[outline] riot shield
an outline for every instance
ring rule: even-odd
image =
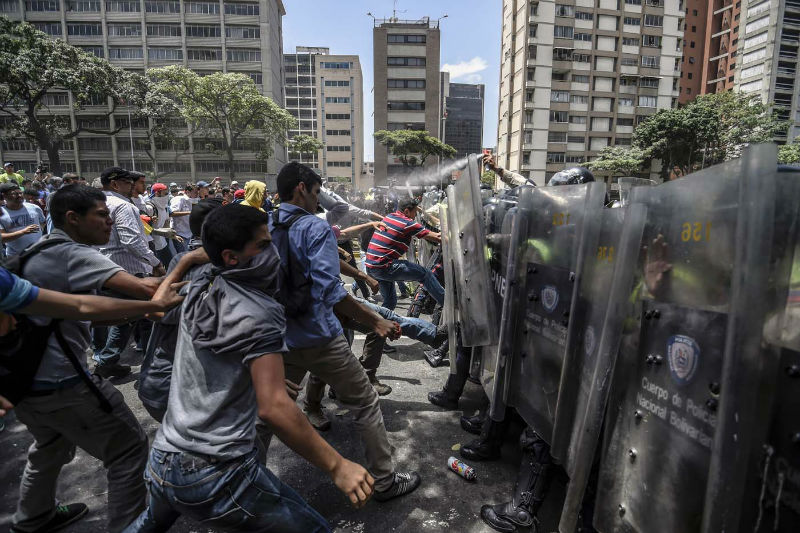
[[[650,186],[655,184],[652,180],[633,177],[620,177],[617,182],[619,187],[620,203],[621,206],[627,206],[630,202],[630,193],[633,187],[642,186]]]
[[[497,343],[498,323],[493,304],[493,291],[489,269],[488,250],[485,237],[483,212],[479,186],[480,180],[479,167],[476,154],[471,154],[468,159],[467,167],[455,184],[448,187],[449,222],[451,226],[451,241],[454,245],[453,262],[457,296],[459,307],[461,340],[464,346],[485,346]]]
[[[503,328],[514,327],[517,334],[501,336],[513,339],[508,390],[508,404],[515,407],[524,420],[547,442],[551,441],[567,340],[571,329],[582,326],[573,320],[576,285],[575,280],[582,275],[581,267],[599,229],[599,219],[605,196],[605,184],[596,182],[580,185],[524,189],[519,196],[517,216],[521,220],[511,246],[516,247],[513,293],[518,301],[509,314],[510,320],[503,322]]]
[[[768,259],[772,254],[775,195],[775,149],[748,150],[741,158],[656,187],[636,187],[631,193],[631,205],[640,204],[648,211],[631,283],[616,283],[608,305],[625,311],[624,327],[609,398],[593,525],[602,533],[621,531],[679,533],[725,531],[729,529],[712,527],[719,509],[727,507],[720,482],[726,473],[712,466],[712,456],[733,458],[741,451],[739,441],[749,450],[750,428],[735,424],[737,407],[749,424],[758,402],[743,407],[732,391],[743,383],[741,369],[759,367],[761,334],[764,318],[764,296],[769,290]],[[758,386],[743,395],[746,402],[758,397]],[[723,467],[735,471],[743,462],[732,461]]]
[[[513,222],[516,212],[517,198],[508,196],[497,196],[487,201],[484,206],[484,224],[489,252],[489,261],[493,291],[493,304],[495,308],[495,316],[500,317],[500,323],[504,323],[504,301],[508,296],[507,272]],[[498,377],[502,374],[498,365],[498,360],[500,353],[500,341],[498,337],[498,343],[490,346],[483,347],[481,351],[481,383],[490,401],[493,410],[500,407],[502,400],[503,381]],[[504,412],[505,406],[498,410]]]
[[[456,252],[453,248],[451,225],[449,214],[449,203],[441,204],[439,208],[440,216],[442,247],[442,260],[445,282],[444,286],[445,292],[445,300],[442,312],[442,320],[448,330],[448,352],[450,363],[450,373],[455,373],[456,369],[457,337],[458,317],[457,297],[455,290],[455,281],[453,275],[454,270],[453,263],[453,257]]]
[[[596,236],[597,241],[592,243],[581,270],[573,313],[570,318],[578,327],[570,328],[559,389],[551,452],[552,457],[563,466],[569,479],[567,491],[558,530],[565,533],[575,531],[601,431],[606,402],[621,337],[625,314],[608,306],[609,297],[615,290],[614,282],[623,287],[629,287],[640,244],[646,211],[641,205],[612,209],[604,209],[600,215],[599,231],[590,233],[589,237]]]

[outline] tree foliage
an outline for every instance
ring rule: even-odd
[[[685,175],[695,170],[726,161],[739,156],[745,145],[771,141],[777,133],[785,131],[788,124],[780,119],[769,104],[764,104],[758,95],[730,91],[716,94],[701,95],[686,105],[678,108],[660,110],[638,126],[635,131],[633,146],[648,152],[651,157],[662,161],[662,178],[667,179],[672,172],[680,176]]]
[[[779,147],[778,154],[778,162],[781,164],[796,164],[800,163],[800,137],[796,137],[792,142]]]
[[[602,150],[596,158],[588,162],[585,166],[593,172],[606,172],[615,177],[626,176],[635,176],[641,172],[650,158],[649,152],[638,147],[608,146]]]
[[[490,170],[487,170],[482,173],[480,178],[480,182],[493,188],[495,188],[496,184],[496,175],[494,171]]]
[[[219,141],[211,149],[227,157],[230,178],[234,179],[234,149],[244,141],[255,150],[259,158],[265,160],[273,154],[275,144],[285,142],[287,130],[297,125],[296,120],[270,98],[261,94],[250,77],[236,73],[219,73],[203,76],[181,66],[174,65],[147,71],[152,90],[157,95],[171,99],[189,125],[192,134]],[[215,149],[218,144],[222,150]]]
[[[392,131],[380,130],[374,133],[374,137],[381,144],[387,147],[390,152],[399,158],[404,167],[423,166],[428,156],[437,156],[447,158],[453,158],[456,154],[455,148],[442,142],[438,139],[429,135],[427,131],[409,130],[396,130]]]
[[[47,153],[51,170],[58,175],[62,172],[59,151],[66,141],[85,131],[97,134],[112,135],[121,129],[99,124],[97,128],[85,123],[71,124],[68,115],[51,113],[49,95],[70,91],[72,96],[71,104],[76,109],[99,103],[106,108],[105,117],[109,117],[122,102],[135,103],[138,94],[145,92],[146,85],[143,77],[113,66],[107,61],[57,39],[52,39],[25,22],[17,22],[2,16],[0,22],[0,75],[3,83],[0,87],[0,113],[10,119],[2,134],[6,138],[25,138]],[[112,106],[108,111],[109,100]]]
[[[288,143],[288,144],[291,159],[298,155],[302,158],[303,155],[315,154],[325,146],[318,138],[304,134],[298,134],[291,138]]]

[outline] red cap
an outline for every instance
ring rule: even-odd
[[[244,198],[245,196],[245,190],[243,189],[239,189],[234,192],[234,197],[237,198]]]
[[[165,184],[161,183],[156,183],[152,185],[151,190],[154,193],[160,191],[165,191],[167,190],[167,186]]]

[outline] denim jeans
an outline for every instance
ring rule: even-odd
[[[432,272],[423,266],[398,259],[385,268],[367,268],[368,274],[380,282],[380,291],[383,298],[383,306],[392,311],[396,306],[397,298],[394,287],[396,281],[421,281],[426,289],[439,304],[444,304],[444,289]]]
[[[95,328],[96,332],[94,336],[96,353],[92,356],[98,365],[112,365],[118,362],[127,345],[133,330],[134,323]],[[105,329],[107,333],[104,344],[102,341],[103,336],[100,328]]]
[[[152,448],[144,479],[149,489],[148,507],[136,520],[125,529],[124,533],[167,531],[181,514],[209,527],[229,531],[305,533],[331,532],[328,522],[290,488],[258,461],[256,449],[241,457],[225,461],[184,453],[167,452]]]

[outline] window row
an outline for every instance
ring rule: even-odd
[[[422,79],[387,79],[387,87],[390,88],[415,89],[424,89],[426,86],[426,80]]]
[[[331,161],[326,164],[330,167],[351,167],[352,163],[349,161]]]
[[[419,66],[424,67],[426,64],[426,57],[388,57],[387,62],[388,66]]]
[[[351,150],[351,146],[347,145],[341,145],[343,146],[335,145],[329,145],[327,146],[326,147],[326,151],[331,152],[350,152]]]
[[[350,103],[350,98],[348,97],[326,97],[325,100],[326,103]]]
[[[330,130],[326,130],[326,135],[337,136],[350,136],[351,134],[351,130],[337,130],[334,129]]]
[[[425,102],[419,101],[388,101],[387,106],[388,110],[393,111],[425,111]]]
[[[348,80],[325,80],[324,85],[327,87],[349,87],[350,85],[350,81]]]
[[[422,44],[426,43],[426,34],[387,34],[387,43],[392,44]]]
[[[328,120],[349,120],[350,118],[350,114],[348,113],[326,113],[325,118]]]
[[[229,15],[258,16],[260,9],[258,3],[232,2],[225,2],[223,6],[224,14]],[[145,13],[180,13],[180,2],[172,0],[145,0],[144,5]],[[120,12],[125,13],[140,12],[142,8],[140,0],[105,0],[105,11],[110,12]],[[220,4],[215,2],[191,1],[185,3],[185,12],[197,14],[220,14]],[[67,0],[65,6],[67,11],[74,12],[101,12],[100,0]],[[27,11],[60,11],[60,6],[59,0],[26,0],[26,7]]]

